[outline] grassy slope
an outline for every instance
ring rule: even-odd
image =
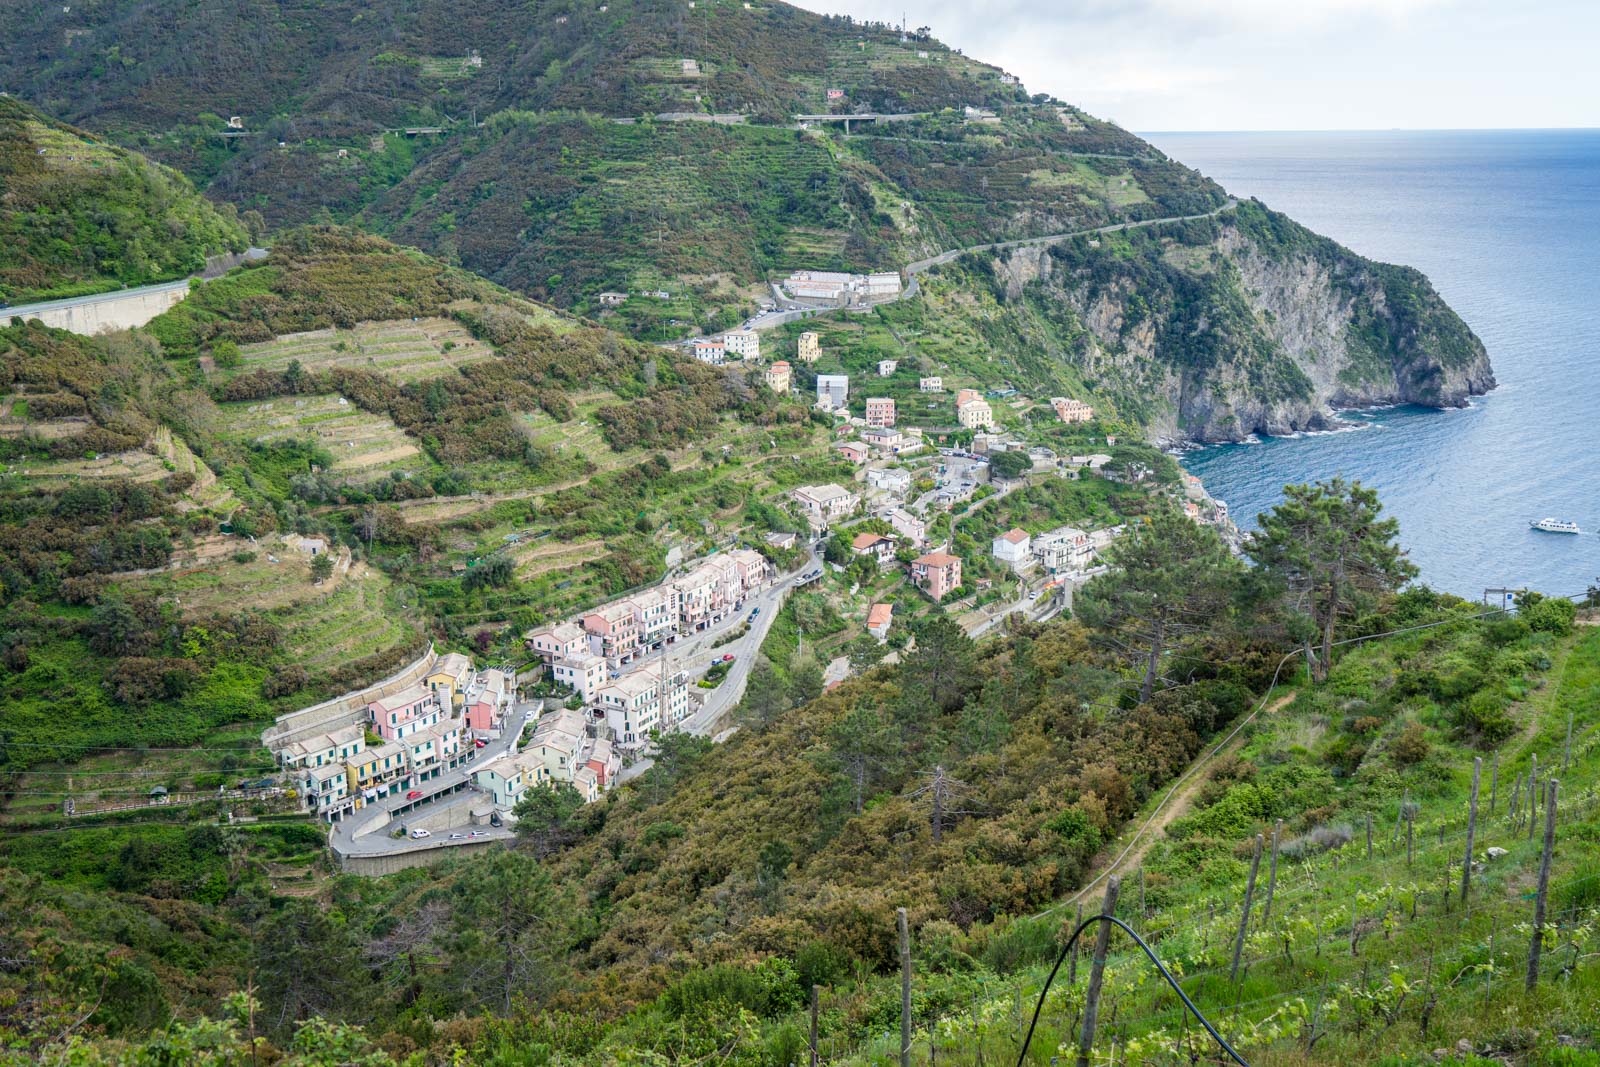
[[[179,277],[201,269],[207,255],[244,250],[248,236],[229,211],[218,210],[197,194],[183,175],[78,130],[53,121],[11,98],[0,99],[0,180],[7,194],[0,212],[0,302],[13,304],[101,291]]]

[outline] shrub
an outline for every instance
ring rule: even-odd
[[[1390,745],[1390,752],[1396,764],[1402,767],[1409,767],[1419,763],[1427,757],[1431,750],[1431,744],[1427,736],[1426,729],[1419,723],[1414,722],[1407,725]]]

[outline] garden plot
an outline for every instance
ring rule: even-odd
[[[339,553],[333,574],[319,585],[313,584],[310,572],[311,556],[270,538],[254,545],[240,538],[212,538],[197,546],[194,554],[180,553],[173,569],[132,579],[125,586],[172,603],[186,616],[193,617],[250,609],[259,610],[292,607],[333,597],[346,578],[351,562],[347,550]]]
[[[172,472],[160,457],[142,449],[125,452],[100,455],[79,460],[20,460],[13,469],[15,473],[27,478],[53,482],[83,479],[91,480],[124,478],[142,482],[157,481]]]
[[[53,440],[83,432],[92,424],[88,417],[74,416],[39,420],[28,417],[28,398],[20,396],[0,396],[0,437],[17,437],[26,433],[45,440]]]
[[[369,370],[402,383],[440,377],[465,364],[494,357],[492,347],[472,337],[459,323],[443,318],[362,323],[351,329],[331,328],[282,336],[272,341],[242,346],[242,364],[236,373],[257,370],[284,370],[292,361],[313,372],[338,368]]]
[[[304,603],[279,621],[285,631],[285,648],[289,655],[313,674],[414,641],[416,631],[406,623],[398,605],[390,605],[390,586],[383,574],[357,563],[337,589],[313,602]]]
[[[287,397],[222,405],[232,436],[263,443],[296,439],[311,440],[328,451],[334,458],[334,471],[364,472],[421,468],[421,449],[388,418],[363,411],[344,398],[328,394],[303,397]]]
[[[163,425],[157,429],[154,446],[166,466],[176,473],[193,474],[194,482],[184,493],[184,501],[179,508],[200,507],[223,513],[230,511],[236,502],[230,490],[219,483],[213,471],[192,452],[182,438],[173,435],[169,427]]]

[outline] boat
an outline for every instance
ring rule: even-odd
[[[1530,523],[1531,528],[1545,532],[1571,534],[1580,534],[1581,530],[1576,522],[1554,519],[1556,518],[1547,517]]]

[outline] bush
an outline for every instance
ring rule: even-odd
[[[1421,762],[1429,755],[1432,748],[1425,729],[1420,723],[1409,723],[1390,745],[1390,752],[1396,764],[1402,767],[1409,767]]]
[[[1522,612],[1522,617],[1532,631],[1563,635],[1570,633],[1576,616],[1576,604],[1566,599],[1547,599],[1539,601]]]

